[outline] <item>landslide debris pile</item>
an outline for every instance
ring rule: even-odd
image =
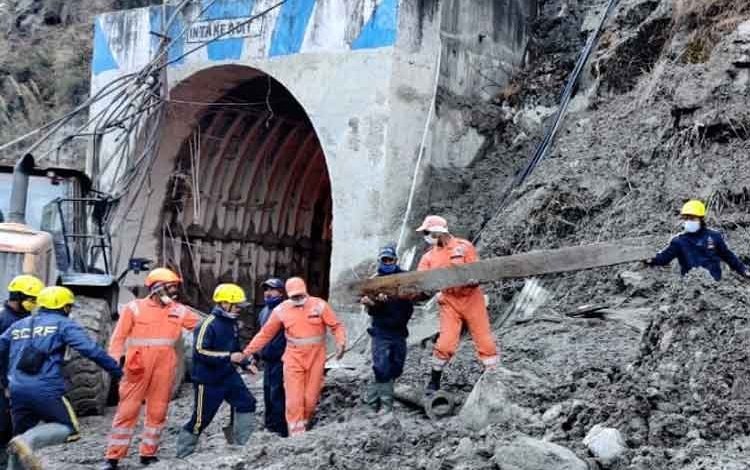
[[[749,470],[750,326],[748,287],[726,270],[719,285],[698,271],[684,278],[667,268],[649,270],[635,265],[541,278],[550,298],[525,323],[513,318],[496,331],[503,348],[502,370],[481,380],[493,393],[473,401],[470,394],[481,373],[468,338],[445,373],[445,387],[488,419],[478,425],[471,414],[436,422],[427,421],[420,413],[400,406],[396,421],[367,419],[359,397],[369,371],[330,371],[315,430],[300,439],[281,440],[261,431],[244,450],[225,446],[221,429],[227,415],[219,415],[202,440],[198,454],[185,461],[172,459],[176,430],[189,416],[193,393],[186,389],[171,411],[162,461],[154,469],[207,468],[383,468],[536,470],[542,468],[640,470]],[[750,214],[747,209],[750,192],[750,3],[736,0],[623,0],[609,25],[553,148],[525,185],[514,191],[505,208],[496,203],[514,172],[524,164],[543,135],[541,123],[556,105],[556,98],[594,19],[606,1],[542,0],[529,65],[494,103],[469,103],[474,121],[488,138],[485,150],[467,170],[438,171],[430,193],[431,211],[445,214],[458,233],[472,239],[486,223],[479,246],[484,256],[646,235],[662,236],[665,242],[676,232],[675,211],[687,199],[697,197],[709,201],[709,224],[721,230],[741,258],[750,261]],[[51,468],[93,468],[100,458],[110,417],[83,419],[84,437],[77,445],[51,449],[45,457]],[[625,448],[614,460],[597,457],[583,441],[596,425],[619,432]],[[417,385],[427,382],[429,344],[410,349],[403,381]],[[508,282],[488,288],[492,317],[500,319],[522,283]],[[609,308],[600,318],[571,319],[564,315],[582,304],[607,304]]]

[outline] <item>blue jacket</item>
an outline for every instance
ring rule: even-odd
[[[286,340],[285,333],[281,331],[260,351],[259,356],[263,361],[280,361],[285,351],[286,345]],[[261,327],[267,322],[274,308],[284,300],[280,298],[277,303],[264,307],[259,314],[259,322]]]
[[[0,380],[8,381],[12,393],[30,393],[43,396],[57,397],[65,393],[65,384],[62,368],[66,347],[70,346],[83,356],[93,361],[107,371],[119,377],[122,373],[120,367],[105,351],[94,342],[80,325],[59,311],[40,308],[37,314],[14,323],[11,327],[0,336]],[[29,375],[15,368],[26,345],[30,345],[47,355],[39,373],[35,375]],[[34,329],[33,338],[30,332],[32,321]]]
[[[28,314],[22,315],[10,308],[6,303],[4,308],[0,314],[0,334],[4,333],[12,324],[19,320],[28,316]]]
[[[720,261],[724,261],[736,272],[743,274],[747,273],[747,268],[727,246],[721,234],[717,231],[703,227],[698,232],[692,233],[684,232],[672,238],[668,246],[654,257],[652,261],[653,265],[661,266],[669,264],[673,259],[677,258],[680,264],[682,275],[686,274],[690,270],[697,267],[705,268],[715,280],[720,280],[722,275]]]
[[[376,302],[374,306],[367,307],[367,312],[372,318],[371,327],[367,330],[371,336],[387,338],[404,338],[408,337],[408,330],[407,325],[413,313],[413,301],[396,298],[390,298],[384,302]],[[397,274],[403,272],[399,267],[393,274]]]
[[[194,331],[192,379],[195,383],[210,384],[220,383],[237,371],[229,358],[232,352],[241,352],[239,338],[239,328],[236,319],[227,317],[220,308],[214,307],[210,315],[202,321]]]

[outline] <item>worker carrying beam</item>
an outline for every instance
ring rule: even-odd
[[[7,446],[10,454],[8,469],[14,470],[22,468],[38,470],[43,468],[33,451],[78,439],[79,427],[74,411],[65,396],[65,382],[62,369],[66,347],[71,347],[83,356],[92,360],[115,378],[122,377],[122,369],[107,353],[92,340],[84,329],[69,317],[75,303],[74,293],[62,286],[51,286],[41,290],[37,297],[39,312],[14,323],[0,338],[0,378],[4,388],[9,390],[14,431],[16,435]]]
[[[407,325],[413,313],[414,308],[412,300],[379,294],[374,298],[365,296],[360,300],[372,318],[371,326],[367,330],[372,339],[372,357],[374,380],[369,384],[365,400],[374,413],[385,414],[393,411],[394,391],[394,382],[403,372],[407,349],[406,340],[408,333]],[[394,246],[384,246],[378,254],[378,263],[377,276],[387,276],[403,272],[398,263],[398,256]]]
[[[0,334],[4,334],[13,323],[29,316],[36,305],[36,299],[39,293],[45,287],[43,282],[33,275],[23,274],[14,277],[8,285],[7,289],[9,296],[0,315]],[[6,446],[13,435],[9,401],[4,389],[0,391],[0,468],[4,468],[7,462]]]
[[[495,339],[491,331],[489,319],[483,292],[476,281],[471,281],[466,285],[441,290],[437,297],[440,313],[439,336],[434,348],[431,376],[426,392],[431,393],[440,389],[440,383],[444,367],[456,352],[459,343],[462,327],[465,323],[474,342],[479,359],[486,368],[494,368],[499,360]],[[422,257],[418,266],[418,271],[446,268],[462,264],[473,263],[479,260],[475,247],[468,241],[453,236],[449,233],[447,221],[443,217],[432,215],[426,217],[417,231],[422,233],[425,240],[431,247]]]
[[[663,266],[667,265],[677,258],[683,275],[692,269],[700,267],[706,269],[716,281],[720,280],[722,275],[721,266],[721,260],[725,262],[735,271],[746,278],[750,277],[750,271],[729,248],[720,233],[707,227],[705,222],[706,208],[703,202],[699,200],[690,200],[683,205],[680,214],[683,221],[683,232],[673,237],[667,247],[658,253],[652,259],[645,261],[648,266]]]
[[[245,445],[255,428],[256,401],[235,367],[245,359],[240,346],[238,320],[241,309],[249,305],[244,291],[238,284],[219,284],[214,290],[213,297],[215,304],[210,315],[196,328],[194,336],[192,376],[195,396],[193,412],[191,418],[181,429],[178,439],[176,457],[183,458],[193,453],[201,433],[210,424],[222,403],[226,401],[232,408],[232,444]]]
[[[285,414],[285,395],[282,357],[286,348],[286,339],[283,331],[280,331],[273,340],[261,349],[256,355],[262,362],[264,375],[263,380],[265,424],[266,429],[283,437],[288,437],[288,429]],[[261,327],[267,323],[273,310],[285,300],[283,280],[276,278],[270,278],[263,282],[262,286],[265,305],[258,316]]]
[[[287,279],[285,287],[289,298],[273,310],[269,319],[249,344],[244,351],[245,356],[250,357],[274,339],[279,332],[284,330],[287,344],[283,359],[284,386],[286,394],[286,416],[290,436],[296,436],[305,433],[315,411],[323,385],[326,356],[326,331],[329,327],[336,338],[336,356],[339,360],[345,354],[346,336],[345,328],[327,302],[322,299],[309,295],[304,280],[298,277]]]
[[[162,431],[166,423],[166,418],[178,360],[175,344],[182,339],[182,329],[192,331],[200,320],[199,316],[177,301],[181,279],[177,274],[167,268],[156,268],[147,274],[144,285],[150,290],[147,298],[134,300],[123,307],[117,324],[110,341],[109,354],[124,365],[124,377],[119,388],[119,402],[108,440],[105,469],[109,470],[116,469],[120,460],[126,456],[135,429],[142,404],[145,400],[146,410],[145,423],[141,437],[140,460],[144,466],[158,461],[157,455]]]

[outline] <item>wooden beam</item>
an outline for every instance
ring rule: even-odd
[[[549,250],[542,250],[482,260],[476,263],[460,265],[455,267],[419,272],[411,272],[368,279],[350,284],[350,291],[355,295],[369,295],[380,293],[391,295],[406,295],[423,292],[430,292],[452,287],[464,285],[470,280],[486,283],[505,279],[520,278],[549,274],[577,271],[646,260],[652,258],[660,247],[653,238],[624,239],[616,242],[585,245]]]

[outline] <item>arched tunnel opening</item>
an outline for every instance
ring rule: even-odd
[[[242,286],[257,309],[263,304],[262,281],[269,277],[305,276],[311,294],[326,298],[328,294],[332,233],[331,229],[332,211],[331,185],[323,151],[306,111],[283,85],[268,75],[253,71],[248,79],[240,82],[213,103],[182,103],[202,107],[196,115],[192,132],[181,144],[167,191],[162,219],[161,250],[165,264],[178,268],[184,279],[184,293],[189,303],[204,309],[210,307],[213,288],[220,282],[235,282]],[[210,85],[210,75],[207,81],[196,82]]]

